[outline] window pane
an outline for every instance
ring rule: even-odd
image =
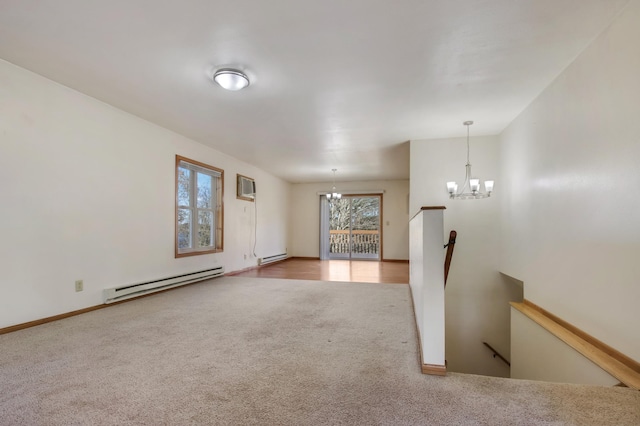
[[[178,167],[178,206],[190,206],[190,177],[191,171],[182,167]]]
[[[351,222],[350,217],[351,211],[350,198],[345,197],[345,198],[331,200],[329,205],[330,213],[330,230],[346,230],[350,229]]]
[[[191,210],[179,208],[178,211],[178,249],[192,248],[191,239]]]
[[[350,198],[346,197],[339,199],[332,199],[329,204],[330,240],[330,253],[348,254],[350,249],[350,231],[349,231],[351,223],[350,218]]]
[[[379,198],[375,197],[358,197],[352,199],[352,229],[357,230],[377,230],[379,225]]]
[[[213,241],[212,235],[213,225],[213,213],[210,211],[198,211],[198,229],[199,247],[208,247],[213,245],[212,241]]]
[[[223,218],[222,191],[224,176],[223,170],[176,155],[176,213],[176,239],[175,256],[178,257],[217,252],[223,250]]]
[[[210,209],[212,205],[212,177],[208,175],[200,173],[197,173],[197,207]]]

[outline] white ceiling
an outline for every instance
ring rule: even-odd
[[[408,179],[408,140],[465,136],[464,120],[475,120],[471,135],[499,134],[618,14],[629,0],[174,0],[0,0],[0,57],[39,74],[257,166],[291,182],[331,181],[331,168],[338,168],[336,180]],[[240,92],[226,92],[209,80],[214,69],[225,66],[239,67],[251,77],[251,86]]]

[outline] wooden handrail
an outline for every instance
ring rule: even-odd
[[[640,363],[616,350],[590,335],[547,311],[535,304],[525,299],[523,303],[510,302],[511,306],[558,338],[595,364],[630,388],[640,391]]]
[[[444,266],[444,284],[446,288],[447,280],[454,249],[457,235],[457,233],[455,230],[451,230],[449,237],[449,241],[445,247],[447,250]]]

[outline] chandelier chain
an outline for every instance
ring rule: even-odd
[[[332,190],[331,192],[326,194],[327,199],[330,201],[335,198],[339,200],[342,196],[341,194],[337,192],[335,184],[335,174],[337,170],[338,169],[334,168],[332,169],[333,175],[333,185]]]

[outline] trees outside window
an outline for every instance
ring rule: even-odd
[[[377,230],[379,225],[379,214],[380,200],[376,197],[353,197],[345,196],[343,198],[331,201],[329,206],[330,212],[330,230],[346,230],[350,229],[365,230]]]
[[[195,255],[219,252],[223,250],[223,209],[222,205],[224,170],[176,155],[176,230],[175,253],[176,257]]]

